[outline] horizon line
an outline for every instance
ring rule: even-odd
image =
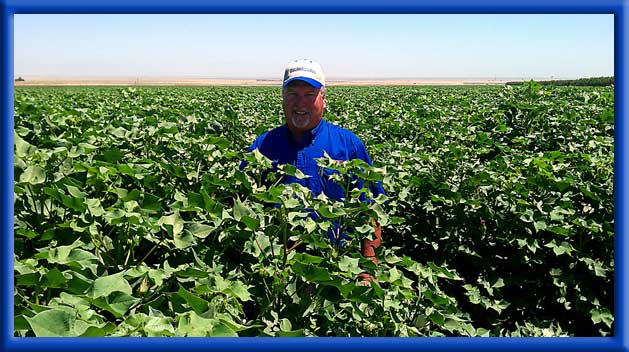
[[[281,78],[256,77],[211,77],[191,75],[58,75],[36,74],[15,74],[14,80],[19,78],[42,79],[66,79],[79,80],[94,79],[98,80],[119,79],[131,79],[136,80],[149,79],[175,79],[198,80],[227,80],[250,81],[281,81]],[[606,77],[615,77],[612,73],[611,75],[592,75],[570,76],[540,75],[499,76],[446,76],[390,77],[342,77],[328,78],[325,80],[329,82],[342,81],[370,81],[375,80],[379,81],[396,80],[406,80],[410,81],[417,80],[488,80],[529,79],[549,79],[554,80],[587,78]]]

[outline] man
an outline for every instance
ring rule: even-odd
[[[344,196],[342,188],[327,177],[326,170],[321,170],[317,164],[315,158],[321,158],[326,153],[335,160],[343,160],[361,159],[370,165],[373,165],[362,141],[353,133],[325,121],[323,115],[326,105],[325,77],[321,65],[311,60],[302,59],[290,62],[285,69],[282,88],[283,108],[286,124],[264,133],[255,140],[248,151],[258,150],[269,159],[280,164],[292,164],[310,178],[300,179],[292,176],[285,180],[286,183],[298,183],[310,189],[315,196],[323,192],[330,198],[341,200]],[[361,252],[363,256],[369,258],[377,265],[378,261],[375,255],[375,249],[379,247],[381,242],[381,228],[378,224],[374,229],[375,233],[375,240],[364,239],[361,243]],[[371,190],[374,196],[384,192],[381,184],[376,184]],[[374,278],[364,272],[361,277],[365,283]]]

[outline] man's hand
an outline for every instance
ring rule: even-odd
[[[376,223],[374,227],[375,240],[363,239],[361,243],[361,254],[365,257],[371,259],[377,266],[378,260],[375,254],[375,249],[381,245],[381,234],[382,230],[380,225]]]
[[[359,286],[370,286],[370,282],[373,281],[377,283],[378,281],[374,276],[368,273],[364,272],[358,275],[359,279],[361,279],[358,283]]]

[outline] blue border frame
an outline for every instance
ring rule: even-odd
[[[522,351],[618,351],[629,352],[629,309],[626,301],[629,296],[628,264],[629,240],[626,235],[628,214],[626,203],[629,198],[625,184],[628,176],[626,159],[627,151],[626,140],[629,136],[625,104],[628,100],[626,69],[628,26],[625,15],[629,4],[628,0],[514,0],[510,1],[484,0],[471,2],[467,0],[419,0],[412,2],[401,0],[321,0],[315,3],[296,2],[285,0],[228,0],[206,1],[184,0],[94,0],[90,1],[72,0],[0,0],[1,73],[0,78],[0,236],[0,308],[0,349],[8,351],[46,350],[51,351],[86,351],[132,350],[162,351],[184,348],[188,350],[213,350],[318,351],[324,349],[378,351],[385,349],[404,351],[437,351],[460,350],[497,351],[501,350]],[[167,13],[340,13],[467,13],[572,13],[613,14],[615,31],[615,168],[614,172],[615,220],[615,337],[535,338],[240,338],[207,339],[203,338],[84,338],[76,339],[54,338],[14,338],[13,333],[13,107],[14,102],[13,71],[13,20],[15,14],[36,14],[74,13],[78,14],[97,13],[146,13],[150,14]]]

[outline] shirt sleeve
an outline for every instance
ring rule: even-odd
[[[368,154],[364,144],[357,136],[355,142],[354,154],[355,154],[353,158],[360,159],[364,161],[370,165],[371,166],[373,166],[372,162]]]
[[[251,152],[255,149],[259,147],[259,145],[260,137],[257,137],[249,147],[247,150],[247,153]]]
[[[373,166],[372,161],[368,154],[365,146],[363,142],[357,137],[355,139],[354,158],[360,159],[364,161],[371,166]],[[386,195],[382,183],[378,181],[378,182],[370,184],[369,188],[374,198],[381,194]],[[362,188],[364,182],[361,180],[358,184],[358,188]],[[370,201],[366,200],[364,194],[361,197],[361,201]]]

